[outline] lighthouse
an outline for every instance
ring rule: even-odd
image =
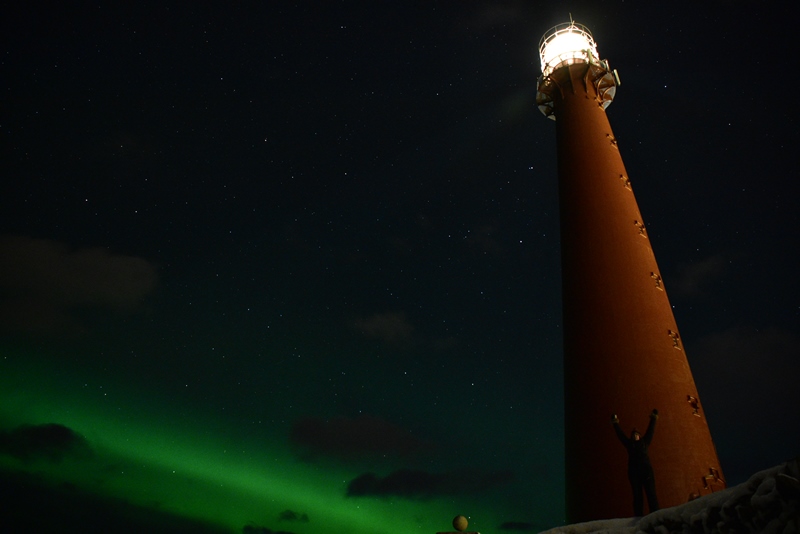
[[[646,225],[634,196],[634,179],[628,175],[606,113],[619,85],[619,75],[598,55],[596,42],[587,28],[572,21],[550,29],[538,44],[542,73],[538,82],[537,105],[545,116],[554,120],[556,129],[561,234],[564,359],[566,501],[567,521],[571,523],[633,515],[632,492],[627,473],[627,452],[618,439],[610,421],[615,413],[626,435],[635,428],[644,435],[653,408],[660,413],[648,454],[654,471],[656,492],[661,508],[673,506],[723,488],[725,484],[700,397],[689,366],[684,345],[667,296],[667,288],[657,264]]]

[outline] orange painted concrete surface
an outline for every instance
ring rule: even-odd
[[[652,408],[658,409],[660,415],[649,453],[655,473],[657,495],[662,508],[686,503],[695,494],[702,495],[725,487],[722,474],[701,403],[643,219],[606,114],[591,79],[593,75],[588,64],[575,64],[555,71],[547,88],[554,102],[556,120],[562,244],[566,452],[566,495],[568,523],[633,515],[631,488],[627,479],[627,454],[609,422],[616,413],[626,435],[635,427],[644,434]]]

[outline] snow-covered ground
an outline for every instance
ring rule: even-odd
[[[640,518],[602,520],[564,526],[548,530],[544,534],[629,534],[648,533],[661,534],[740,533],[800,534],[800,467],[797,458],[789,462],[757,473],[746,482],[719,492],[707,495],[679,506],[663,509]]]

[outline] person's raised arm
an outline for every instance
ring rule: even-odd
[[[616,414],[613,414],[611,421],[613,425],[614,429],[619,440],[624,444],[628,444],[628,437],[624,433],[621,428],[619,424],[619,419]]]
[[[659,416],[658,414],[658,410],[654,409],[650,415],[650,421],[646,432],[643,438],[644,442],[649,445],[653,437],[657,420]]]

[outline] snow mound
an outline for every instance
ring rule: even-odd
[[[640,518],[602,520],[563,526],[549,530],[541,534],[698,534],[724,532],[731,533],[800,534],[800,457],[789,462],[757,473],[744,483],[725,490],[707,495],[682,505],[664,509]]]

